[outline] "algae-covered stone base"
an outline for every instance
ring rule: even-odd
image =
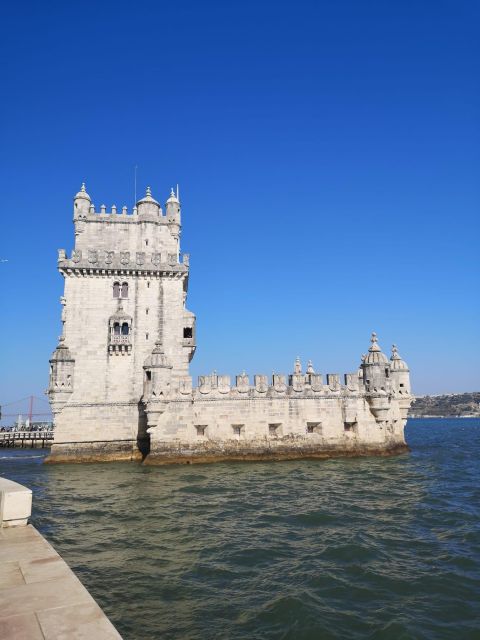
[[[384,456],[396,455],[408,452],[410,448],[404,443],[393,442],[380,446],[369,446],[356,444],[349,446],[310,446],[290,444],[279,445],[272,447],[267,445],[254,447],[250,446],[214,446],[193,448],[187,444],[175,446],[169,445],[151,452],[145,459],[144,464],[149,465],[188,464],[195,464],[230,461],[273,461],[303,459],[326,459],[337,457]]]
[[[77,463],[100,462],[135,461],[141,462],[148,451],[148,442],[140,442],[136,440],[128,441],[86,442],[53,444],[50,455],[45,460],[46,463]]]

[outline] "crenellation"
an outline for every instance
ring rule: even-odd
[[[304,371],[299,356],[295,360],[292,373],[255,373],[252,378],[244,371],[233,377],[215,372],[199,376],[195,387],[188,368],[196,350],[196,316],[186,308],[190,262],[190,255],[180,253],[181,213],[178,191],[171,190],[164,212],[149,188],[129,213],[125,205],[120,212],[114,204],[108,213],[104,204],[97,213],[84,184],[74,198],[75,243],[69,259],[64,249],[58,250],[58,268],[65,281],[62,302],[62,334],[51,359],[48,394],[55,420],[55,437],[50,460],[139,459],[147,454],[146,462],[159,465],[168,462],[203,462],[221,459],[268,459],[397,453],[405,450],[404,425],[412,399],[409,370],[394,344],[390,361],[380,349],[376,334],[372,334],[370,347],[355,372],[345,374],[341,385],[339,373],[317,373],[310,359]]]

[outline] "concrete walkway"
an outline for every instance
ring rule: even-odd
[[[69,567],[52,547],[32,525],[16,524],[25,521],[30,514],[27,495],[26,506],[20,504],[22,494],[31,491],[10,481],[0,479],[0,594],[0,640],[100,640],[121,639],[121,637],[95,601]]]

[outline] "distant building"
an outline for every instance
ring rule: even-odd
[[[214,374],[201,377],[194,388],[188,367],[196,349],[195,316],[186,307],[190,256],[180,254],[181,215],[178,194],[172,190],[163,210],[149,190],[129,213],[126,208],[96,211],[84,186],[74,199],[75,246],[70,258],[60,249],[57,266],[66,283],[62,302],[62,335],[51,359],[48,394],[56,426],[50,461],[142,459],[147,453],[146,463],[209,461],[219,459],[266,459],[395,453],[406,450],[404,427],[412,396],[410,390],[409,370],[394,346],[390,360],[381,351],[375,333],[357,371],[345,375],[343,385],[338,374],[318,374],[310,361],[305,372],[298,358],[291,374],[255,375],[252,382],[244,371],[232,383],[229,376]]]

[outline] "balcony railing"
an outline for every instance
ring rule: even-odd
[[[110,340],[111,344],[116,345],[130,345],[131,341],[130,339],[130,335],[113,335]]]

